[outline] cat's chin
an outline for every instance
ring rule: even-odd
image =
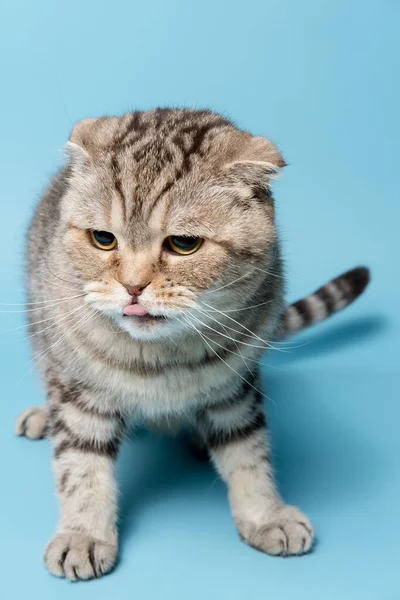
[[[182,329],[182,328],[176,320],[162,316],[153,316],[148,314],[144,316],[121,316],[117,318],[118,325],[134,339],[144,341],[158,340],[168,338],[172,336]]]

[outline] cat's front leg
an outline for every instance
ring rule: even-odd
[[[115,459],[123,432],[123,422],[119,414],[108,414],[89,407],[94,405],[92,392],[75,388],[53,381],[49,390],[50,412],[50,435],[54,448],[53,466],[60,509],[60,516],[58,530],[46,548],[44,561],[48,569],[52,574],[72,580],[83,580],[101,576],[112,569],[117,559],[116,498],[116,486],[114,476]]]
[[[249,385],[244,385],[240,393],[231,398],[227,398],[198,414],[198,424],[199,430],[207,445],[209,452],[218,472],[227,484],[232,514],[241,539],[254,548],[268,554],[286,556],[305,553],[310,550],[313,540],[313,530],[308,518],[295,507],[284,504],[276,490],[267,442],[267,432],[261,395]]]

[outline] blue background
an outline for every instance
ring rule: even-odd
[[[395,600],[400,598],[399,565],[399,311],[399,135],[400,3],[395,0],[273,0],[170,2],[15,0],[2,3],[0,15],[0,143],[1,301],[13,303],[23,299],[21,266],[25,226],[38,196],[62,158],[58,150],[67,139],[72,123],[82,117],[164,105],[208,106],[233,118],[240,126],[268,136],[280,146],[289,165],[276,185],[277,208],[289,279],[288,297],[293,300],[349,267],[364,263],[372,267],[373,281],[365,296],[347,311],[297,338],[291,351],[264,358],[265,388],[271,398],[269,413],[278,478],[284,497],[308,513],[317,530],[318,544],[310,556],[284,560],[263,556],[239,542],[230,518],[224,487],[208,465],[199,464],[175,441],[141,433],[124,447],[119,464],[122,551],[120,565],[112,575],[89,584],[72,584],[50,577],[41,564],[42,549],[55,528],[57,509],[50,468],[50,450],[47,442],[35,443],[13,437],[13,420],[22,408],[42,402],[41,386],[29,367],[29,348],[22,329],[7,331],[24,323],[21,313],[0,313],[1,375],[0,464],[0,597],[21,598],[28,594],[41,598],[130,599],[266,598]]]

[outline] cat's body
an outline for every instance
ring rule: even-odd
[[[28,311],[36,362],[47,386],[47,408],[28,410],[17,421],[17,433],[41,438],[46,426],[54,445],[54,469],[61,510],[59,530],[46,550],[45,561],[51,573],[73,579],[86,579],[111,570],[117,555],[116,500],[113,467],[127,419],[154,422],[177,418],[198,430],[220,475],[227,482],[234,519],[242,540],[266,553],[287,555],[305,552],[312,546],[312,525],[297,509],[284,505],[275,488],[267,444],[265,423],[256,359],[281,335],[323,318],[352,301],[366,285],[369,275],[363,268],[350,272],[285,310],[283,276],[269,180],[285,164],[276,148],[268,141],[237,130],[230,122],[208,111],[159,110],[80,122],[72,131],[68,164],[55,178],[38,207],[29,232],[27,258]]]

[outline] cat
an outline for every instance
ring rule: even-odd
[[[241,539],[256,550],[273,555],[299,555],[312,549],[314,535],[311,523],[297,508],[285,504],[276,489],[271,463],[257,362],[261,354],[284,336],[325,318],[349,304],[363,291],[369,280],[368,269],[358,266],[287,308],[284,301],[284,280],[271,183],[285,163],[278,149],[268,140],[240,130],[228,120],[210,111],[166,108],[111,117],[83,119],[74,126],[67,147],[67,162],[54,178],[37,207],[28,233],[26,259],[27,311],[35,361],[47,389],[46,406],[25,410],[16,421],[16,433],[34,439],[48,436],[54,448],[53,468],[60,509],[59,528],[45,550],[44,561],[51,574],[73,580],[86,580],[109,572],[117,562],[117,494],[113,468],[128,419],[156,423],[176,417],[197,430],[219,475],[226,482],[233,519]]]

